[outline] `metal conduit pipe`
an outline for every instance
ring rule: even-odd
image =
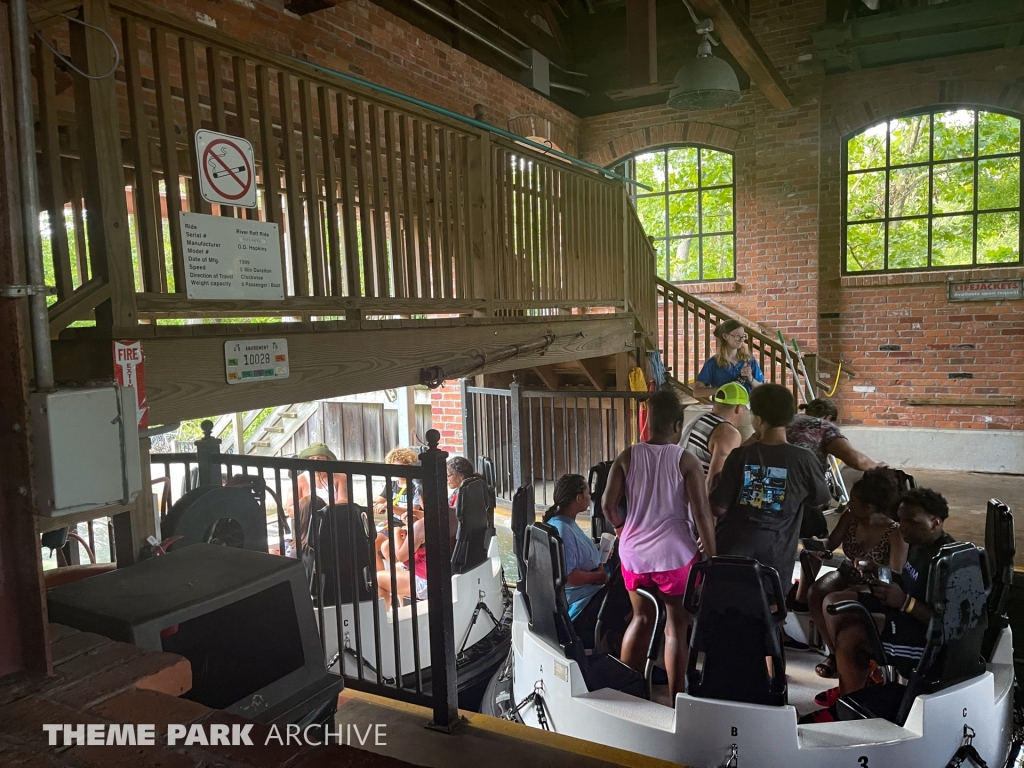
[[[16,122],[17,144],[20,160],[20,175],[23,240],[29,290],[30,322],[36,390],[46,392],[54,390],[54,378],[50,340],[50,331],[45,288],[45,277],[40,236],[39,211],[39,188],[36,163],[35,133],[32,97],[33,90],[29,48],[30,33],[27,13],[26,0],[13,0],[11,7],[11,29],[16,98]]]
[[[504,49],[486,37],[423,0],[410,0],[413,4],[433,14],[447,23],[478,41],[527,70],[532,69],[531,65],[516,55]],[[525,44],[524,47],[531,47]]]
[[[584,96],[590,96],[589,92],[585,89],[574,86],[553,81],[549,81],[550,88],[572,92],[580,94]]]
[[[533,48],[530,44],[525,42],[509,31],[502,27],[497,23],[462,0],[453,0],[456,4],[465,9],[504,35],[510,40],[515,43],[521,48]],[[549,61],[549,65],[568,75],[582,77],[590,77],[587,73],[573,71],[565,68],[559,65],[553,61]]]

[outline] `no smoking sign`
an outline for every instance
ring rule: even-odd
[[[254,208],[257,204],[254,155],[251,143],[238,137],[206,130],[197,130],[196,135],[196,145],[200,171],[200,190],[203,197],[211,203],[248,208]]]

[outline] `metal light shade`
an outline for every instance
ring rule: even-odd
[[[669,108],[680,110],[703,110],[728,106],[738,101],[741,95],[737,76],[729,63],[713,56],[710,44],[703,40],[698,49],[698,57],[685,65],[675,74],[674,81],[677,87],[670,92],[667,104]]]

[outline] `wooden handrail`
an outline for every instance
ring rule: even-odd
[[[117,74],[125,88],[76,78],[69,90],[45,55],[37,56],[39,114],[41,159],[55,193],[45,203],[59,236],[69,197],[74,225],[52,251],[62,290],[52,312],[60,327],[84,318],[105,301],[114,314],[97,318],[99,326],[126,328],[143,319],[200,317],[341,316],[358,324],[364,314],[435,316],[465,315],[490,316],[517,308],[534,314],[592,308],[635,313],[641,332],[653,337],[656,322],[655,255],[621,182],[438,111],[431,110],[136,0],[82,0],[116,37],[125,56]],[[184,210],[277,223],[286,288],[284,301],[189,300],[185,295],[186,262],[178,219]],[[194,130],[208,128],[245,138],[253,144],[260,206],[247,210],[207,203],[197,192]],[[54,159],[58,130],[86,118],[99,151]],[[106,39],[82,34],[62,19],[47,31],[59,45],[74,37],[80,58],[97,62],[110,53]],[[86,212],[78,203],[84,197],[112,211],[108,228],[85,228]],[[103,279],[103,291],[87,281],[90,268]],[[75,113],[81,103],[92,107],[85,116]],[[187,126],[185,137],[176,135],[175,125]],[[96,98],[79,98],[83,88]]]

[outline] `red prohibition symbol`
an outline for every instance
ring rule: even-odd
[[[203,173],[214,192],[228,200],[239,200],[249,193],[254,175],[246,154],[239,146],[226,139],[215,139],[206,146],[203,155]],[[238,184],[240,191],[236,192],[225,191],[222,187],[224,180],[231,178]],[[220,154],[216,153],[213,149],[224,144],[229,150]],[[231,158],[226,161],[225,157],[230,154]],[[238,158],[237,165],[234,160],[236,154]]]

